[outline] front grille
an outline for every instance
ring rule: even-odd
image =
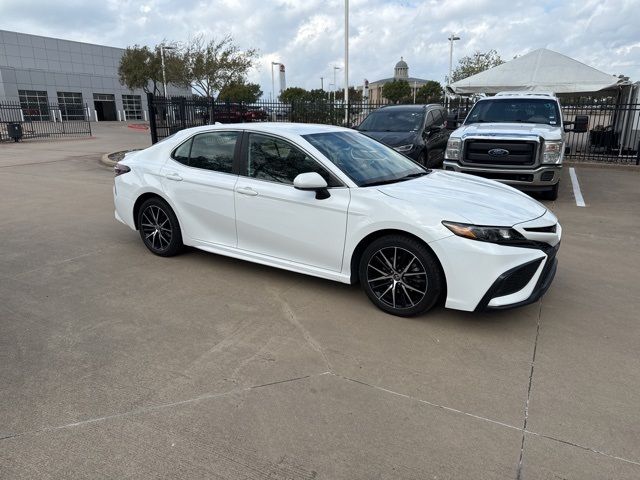
[[[523,229],[529,232],[550,233],[555,233],[557,229],[557,224],[554,224],[554,225],[542,227],[530,227],[528,228],[526,227]]]
[[[530,166],[535,164],[536,154],[536,143],[528,141],[488,140],[484,139],[470,139],[465,142],[464,155],[464,162],[470,164],[502,166]]]

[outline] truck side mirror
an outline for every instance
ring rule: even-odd
[[[580,133],[584,133],[588,131],[589,118],[588,115],[576,115],[573,122],[568,122],[565,126],[565,131],[569,132]],[[567,128],[568,125],[573,125],[573,128]]]
[[[445,123],[445,127],[450,130],[455,130],[458,126],[458,115],[456,112],[452,112],[447,115]]]

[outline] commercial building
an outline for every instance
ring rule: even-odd
[[[0,102],[19,102],[25,120],[72,120],[88,118],[93,121],[134,120],[146,120],[147,105],[145,93],[141,89],[131,90],[119,83],[118,68],[124,49],[1,30],[0,31]],[[168,94],[173,95],[191,95],[189,89],[168,86]],[[55,104],[57,108],[50,108]]]
[[[394,68],[394,76],[389,78],[380,79],[369,83],[368,88],[369,101],[372,103],[384,103],[386,101],[382,95],[382,90],[385,84],[397,80],[404,80],[408,82],[412,90],[411,95],[421,87],[426,84],[428,80],[409,76],[409,68],[407,63],[402,58],[397,62]]]

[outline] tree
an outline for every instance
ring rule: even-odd
[[[212,98],[215,92],[219,92],[227,85],[244,81],[247,71],[252,67],[257,56],[257,50],[253,49],[242,51],[235,45],[231,36],[226,36],[220,40],[212,39],[207,42],[203,36],[199,35],[190,40],[182,52],[182,56],[186,69],[186,75],[194,90],[199,94],[208,98]]]
[[[406,99],[410,96],[412,92],[411,87],[406,80],[394,80],[383,85],[382,96],[386,99],[393,103],[398,103],[402,100]]]
[[[358,91],[355,87],[349,86],[349,102],[358,102],[362,100],[362,91]],[[344,90],[340,88],[335,94],[335,100],[343,101],[344,97]]]
[[[503,63],[505,63],[498,54],[497,51],[492,49],[484,53],[477,51],[472,55],[463,57],[458,61],[458,65],[452,73],[451,83],[471,76]]]
[[[263,95],[259,85],[254,83],[233,82],[221,88],[218,96],[218,100],[251,103],[255,103]]]
[[[416,95],[416,103],[431,103],[439,101],[442,97],[443,91],[441,84],[438,82],[433,80],[429,80],[422,86],[417,90]]]
[[[309,92],[303,88],[297,87],[289,87],[281,92],[279,97],[281,102],[290,104],[294,102],[307,100]]]
[[[162,65],[159,45],[152,50],[146,46],[135,45],[126,49],[120,61],[118,72],[120,83],[131,90],[138,89],[160,95],[162,84]],[[165,50],[165,71],[167,83],[185,87],[189,83],[185,73],[183,60],[177,50]]]

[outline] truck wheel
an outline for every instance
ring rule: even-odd
[[[548,200],[556,200],[558,196],[559,188],[559,182],[558,182],[550,189],[543,192],[542,193],[542,198]]]

